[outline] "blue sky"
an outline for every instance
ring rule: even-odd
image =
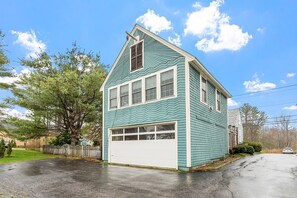
[[[6,35],[4,41],[7,45],[6,50],[11,61],[10,66],[15,68],[17,76],[30,72],[18,64],[19,58],[26,57],[42,50],[52,53],[63,52],[75,41],[83,48],[101,55],[101,60],[104,64],[112,65],[126,39],[125,31],[130,31],[136,22],[177,45],[196,56],[234,97],[230,103],[230,108],[235,108],[247,102],[258,107],[271,117],[283,114],[290,115],[297,115],[297,85],[286,88],[281,87],[297,84],[297,19],[297,0],[280,0],[270,1],[246,0],[238,1],[232,0],[200,1],[138,0],[124,1],[66,0],[62,1],[54,0],[49,1],[27,0],[11,0],[1,2],[0,23],[0,28]],[[0,99],[11,95],[6,91],[0,91]],[[0,81],[13,81],[19,77],[12,79],[0,79]],[[269,90],[275,88],[277,90],[258,93],[254,92]],[[25,110],[17,108],[22,114]]]

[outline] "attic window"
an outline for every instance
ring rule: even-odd
[[[131,46],[130,51],[130,55],[131,61],[130,59],[131,67],[131,71],[133,71],[137,70],[141,68],[143,68],[143,41],[141,41],[136,44]]]

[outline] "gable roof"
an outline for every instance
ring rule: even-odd
[[[135,24],[130,34],[134,36],[135,30],[139,30],[156,40],[160,42],[171,49],[179,53],[191,61],[188,62],[190,63],[209,80],[214,84],[214,86],[218,88],[227,98],[231,98],[232,96],[231,95],[217,80],[196,57],[182,49],[173,44],[157,35],[146,29],[138,24]],[[121,56],[128,44],[131,38],[129,36],[129,38],[125,43],[122,48],[114,63],[113,64],[111,69],[104,81],[99,91],[103,91],[103,89],[114,68],[117,64]]]

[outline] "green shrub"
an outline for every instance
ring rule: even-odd
[[[246,153],[253,155],[255,151],[253,147],[251,146],[246,145]]]
[[[258,142],[245,142],[243,143],[249,146],[252,146],[253,147],[255,152],[261,152],[262,150],[262,144]]]
[[[65,131],[61,132],[56,138],[52,139],[49,143],[50,145],[61,146],[65,144],[69,144],[71,143],[70,134]]]
[[[3,139],[1,139],[0,142],[0,158],[4,158],[5,152],[6,148],[5,150],[5,143]]]
[[[10,140],[12,141],[9,141],[7,149],[7,156],[10,157],[12,152],[12,148],[16,147],[16,142],[14,140]]]
[[[241,144],[236,146],[232,149],[232,153],[236,154],[241,153],[253,154],[255,151],[253,147],[246,144]]]
[[[239,145],[238,145],[234,147],[233,146],[233,150],[232,148],[234,154],[239,153],[246,153],[246,145],[241,144]]]

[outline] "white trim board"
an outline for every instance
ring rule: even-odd
[[[191,126],[190,109],[191,111],[190,104],[190,66],[187,60],[186,58],[185,61],[185,97],[186,121],[186,160],[187,167],[191,167]]]
[[[108,111],[112,111],[120,109],[127,108],[140,105],[144,105],[150,103],[156,102],[173,98],[177,97],[177,67],[176,65],[171,67],[143,76],[139,78],[128,81],[108,88]],[[129,88],[131,88],[131,84],[142,79],[142,84],[144,87],[142,87],[142,99],[141,103],[133,104],[132,103],[132,91],[133,90],[129,89],[129,104],[125,106],[121,107],[120,104],[120,87],[125,85],[129,85],[130,84]],[[161,82],[160,74],[167,71],[171,71],[169,70],[173,70],[173,84],[174,88],[173,92],[174,92],[172,96],[161,98],[161,91],[160,80]],[[145,79],[150,77],[152,76],[156,76],[156,84],[157,98],[153,100],[147,101],[145,100]],[[117,108],[110,108],[110,90],[116,88],[117,88]]]

